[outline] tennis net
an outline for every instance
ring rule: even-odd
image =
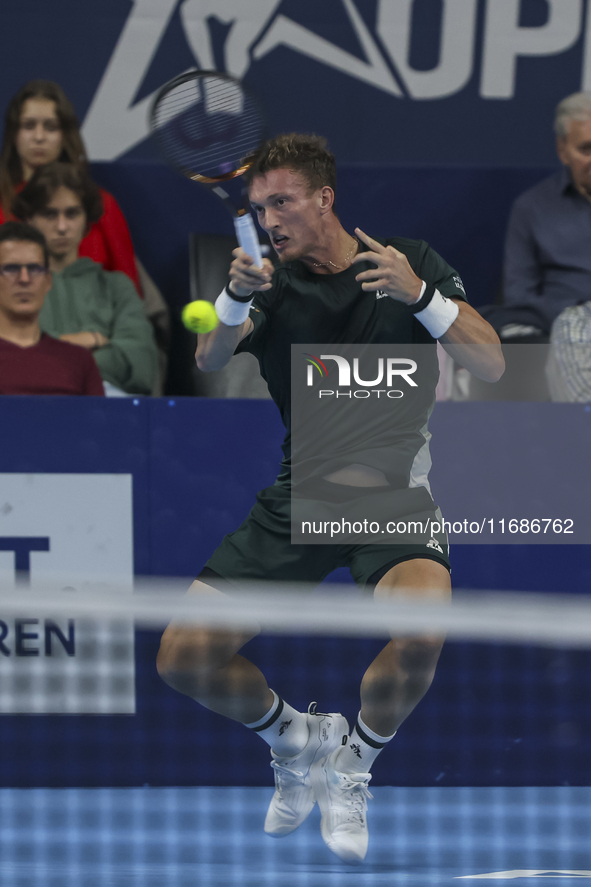
[[[565,886],[591,877],[591,741],[591,605],[585,596],[462,591],[449,606],[403,597],[379,602],[357,594],[350,587],[324,586],[321,590],[241,588],[231,599],[216,595],[186,596],[184,581],[150,580],[134,587],[34,588],[0,592],[0,885],[27,885],[166,885],[313,885],[450,885],[473,880],[509,880],[530,885],[545,877]],[[302,712],[313,699],[321,711],[341,711],[352,725],[359,709],[359,684],[365,669],[391,636],[447,635],[432,687],[373,765],[369,814],[370,848],[363,866],[342,864],[322,843],[316,810],[295,834],[274,842],[261,829],[273,788],[268,747],[251,731],[208,710],[162,683],[154,665],[162,630],[169,620],[186,625],[207,625],[216,630],[261,627],[261,632],[243,651],[263,670],[271,687]]]

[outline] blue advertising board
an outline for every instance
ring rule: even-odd
[[[0,474],[88,477],[132,476],[135,573],[194,575],[223,536],[243,521],[258,488],[272,482],[278,464],[283,430],[274,404],[268,401],[6,397],[0,400],[0,425],[3,429]],[[589,743],[589,651],[447,643],[431,691],[400,734],[397,755],[381,757],[374,770],[375,785],[537,785],[584,784],[588,781]],[[203,709],[166,686],[157,675],[155,661],[160,634],[141,631],[135,636],[135,713],[0,714],[0,786],[245,785],[269,785],[268,752],[255,735]],[[490,454],[507,454],[507,428],[522,437],[510,451],[535,464],[530,432],[542,425],[558,437],[569,442],[569,462],[587,458],[591,433],[591,413],[583,405],[439,404],[433,416],[434,462],[449,469],[440,472],[435,496],[444,500],[446,482],[460,483],[463,463],[470,478],[470,460],[478,460],[479,436],[487,435]],[[272,686],[301,708],[314,698],[328,710],[338,706],[351,720],[357,712],[359,679],[383,643],[383,639],[266,636],[252,641],[247,652],[265,671]],[[591,574],[588,545],[515,545],[452,545],[453,586],[587,593]],[[42,651],[41,629],[29,620],[20,653],[12,632],[0,648],[0,677],[6,690],[6,671],[39,648],[39,661],[51,659]],[[559,484],[568,472],[550,464],[551,448],[546,450],[549,471]],[[6,481],[0,488],[0,517],[8,518]],[[73,515],[71,497],[64,488],[59,511]],[[4,540],[4,556],[15,550],[14,539]],[[23,617],[31,615],[23,588]],[[559,727],[568,724],[568,746]],[[54,654],[65,656],[57,639]],[[345,582],[344,569],[332,577]],[[51,546],[57,542],[44,524]],[[458,458],[458,435],[462,442],[462,458]],[[34,550],[31,559],[47,557]]]

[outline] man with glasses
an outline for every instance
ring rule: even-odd
[[[152,392],[158,368],[158,356],[152,328],[133,284],[125,273],[105,271],[100,264],[78,254],[80,245],[90,224],[99,218],[103,210],[99,188],[71,163],[52,163],[37,170],[14,202],[13,215],[37,228],[46,239],[53,282],[40,317],[41,329],[53,336],[77,345],[89,351],[98,366],[106,396],[148,395]]]
[[[48,266],[49,260],[45,239],[37,229],[21,222],[8,222],[0,226],[0,394],[41,395],[93,395],[102,396],[104,392],[99,372],[91,354],[77,345],[57,340],[41,332],[39,318],[45,296],[51,287],[52,276]]]

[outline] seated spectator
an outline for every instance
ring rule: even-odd
[[[543,332],[548,332],[553,321],[567,307],[589,299],[591,292],[591,93],[576,93],[562,100],[556,109],[555,124],[558,155],[563,165],[562,169],[524,193],[516,201],[513,207],[507,232],[504,273],[504,298],[506,306],[514,306],[519,310],[514,323],[544,325]]]
[[[0,395],[103,395],[103,386],[95,362],[86,350],[75,345],[54,339],[40,330],[39,317],[45,297],[51,286],[51,273],[48,267],[48,253],[44,237],[37,229],[19,222],[8,222],[0,227]]]
[[[546,373],[550,394],[552,401],[567,402],[591,402],[591,300],[582,304],[565,309],[555,321],[552,327],[550,342],[550,351],[546,368]]]
[[[51,81],[33,80],[24,85],[11,100],[6,111],[3,142],[0,151],[0,223],[10,216],[16,195],[39,167],[57,160],[71,163],[83,172],[88,173],[88,162],[84,145],[79,132],[79,125],[72,105],[59,85]],[[142,296],[130,233],[125,219],[114,197],[101,188],[103,211],[88,229],[80,245],[79,254],[90,258],[99,263],[107,270],[124,272],[132,279],[137,290]]]
[[[41,328],[50,335],[83,347],[93,354],[104,382],[106,395],[137,394],[150,394],[157,371],[157,353],[151,326],[145,316],[142,304],[130,279],[120,272],[109,272],[87,257],[79,258],[79,246],[87,229],[101,214],[101,200],[99,188],[74,164],[57,162],[38,169],[15,201],[13,211],[18,218],[25,220],[41,231],[47,241],[50,268],[53,272],[53,281],[40,316]]]

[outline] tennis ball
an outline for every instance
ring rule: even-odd
[[[216,328],[219,322],[214,306],[211,302],[203,300],[197,300],[191,302],[184,306],[181,315],[182,322],[187,329],[195,333],[207,333]]]

